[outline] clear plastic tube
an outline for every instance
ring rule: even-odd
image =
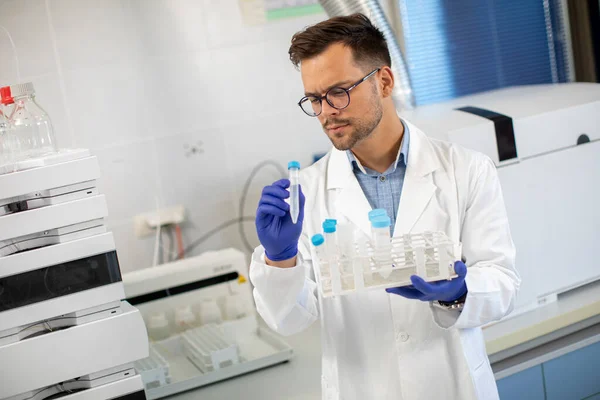
[[[320,234],[315,234],[317,235],[312,236],[311,241],[315,248],[315,252],[317,256],[319,264],[319,269],[321,277],[330,277],[328,254],[327,255],[326,247],[324,243],[325,241],[324,237]]]
[[[376,217],[371,220],[373,240],[374,244],[374,259],[380,274],[384,279],[388,278],[392,271],[392,256],[391,254],[392,250],[390,232],[391,219],[386,216],[379,216],[381,217]]]
[[[290,185],[289,191],[290,193],[290,213],[292,221],[295,225],[297,223],[299,214],[299,170],[300,166],[299,162],[295,161],[288,162],[288,166]]]
[[[340,266],[338,254],[337,236],[336,232],[337,228],[335,223],[331,222],[327,223],[324,223],[323,226],[327,258],[329,262],[333,295],[341,293],[342,288]]]

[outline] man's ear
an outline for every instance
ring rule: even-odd
[[[380,77],[380,82],[382,94],[384,98],[391,97],[395,82],[393,73],[390,67],[385,66],[379,71]]]

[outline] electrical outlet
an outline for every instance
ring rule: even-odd
[[[185,208],[181,205],[176,206],[136,215],[133,220],[134,224],[134,235],[139,238],[149,236],[155,233],[156,227],[172,224],[181,224],[185,219]]]

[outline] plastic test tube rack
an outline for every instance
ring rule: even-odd
[[[225,339],[224,334],[216,324],[208,324],[198,328],[186,331],[181,335],[183,348],[185,348],[189,358],[202,372],[206,372],[220,369],[240,362],[239,355],[238,346]]]
[[[373,289],[380,289],[410,285],[410,275],[418,275],[426,281],[435,281],[453,278],[457,276],[454,270],[454,262],[461,259],[462,248],[460,244],[455,244],[442,232],[425,232],[416,234],[409,234],[393,237],[391,241],[391,252],[392,266],[376,262],[381,258],[371,242],[365,237],[355,241],[351,247],[352,255],[341,254],[339,250],[349,246],[337,246],[338,251],[333,258],[319,260],[318,256],[313,258],[313,265],[317,278],[319,289],[323,298]]]

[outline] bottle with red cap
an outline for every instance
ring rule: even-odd
[[[54,135],[52,124],[48,115],[38,103],[35,98],[35,92],[32,82],[9,86],[14,103],[13,109],[10,116],[9,123],[13,127],[15,136],[20,143],[21,153],[25,158],[34,158],[50,154],[57,151],[56,141]]]

